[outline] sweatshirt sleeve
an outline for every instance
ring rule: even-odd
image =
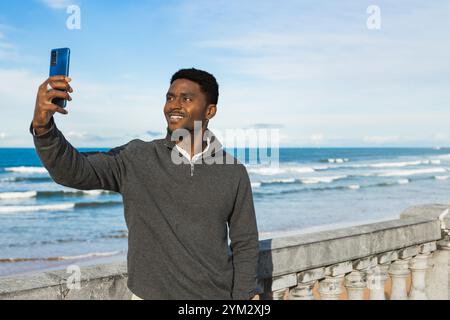
[[[245,166],[239,165],[241,170],[240,180],[233,210],[228,221],[229,226],[230,246],[232,254],[233,267],[234,271],[232,298],[235,300],[250,299],[256,294],[256,287],[257,271],[259,252],[259,242],[257,225],[250,180],[247,172]]]
[[[102,189],[120,192],[125,169],[123,161],[124,152],[126,149],[126,145],[114,148],[106,152],[80,152],[69,143],[57,127],[52,116],[50,121],[51,125],[50,129],[46,132],[36,136],[31,122],[29,131],[33,136],[33,141],[38,155],[42,163],[56,183],[69,187],[84,190]]]

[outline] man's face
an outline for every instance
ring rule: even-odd
[[[166,95],[166,103],[164,107],[164,112],[168,125],[168,132],[171,133],[178,129],[182,128],[192,131],[194,130],[194,121],[202,121],[203,128],[205,128],[206,123],[204,123],[215,115],[213,113],[211,117],[211,108],[213,108],[215,114],[215,105],[207,105],[206,94],[202,92],[199,84],[190,80],[184,79],[177,79],[171,85]]]

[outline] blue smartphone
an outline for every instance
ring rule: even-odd
[[[70,48],[60,48],[51,50],[50,69],[49,76],[53,76],[60,75],[69,76],[70,54]],[[55,98],[51,102],[65,109],[67,101],[64,99],[59,98]],[[64,89],[60,91],[65,91]]]

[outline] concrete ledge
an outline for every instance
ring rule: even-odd
[[[264,240],[260,241],[260,251],[258,273],[259,281],[272,290],[294,285],[298,282],[298,275],[302,279],[314,276],[310,271],[319,270],[332,274],[353,267],[362,268],[378,261],[378,263],[389,261],[402,255],[407,256],[432,250],[437,245],[433,242],[442,238],[442,222],[446,223],[448,217],[441,215],[450,205],[432,205],[409,208],[402,214],[400,219],[352,227]],[[68,289],[67,281],[72,275],[63,270],[35,274],[31,275],[0,278],[0,299],[131,299],[131,293],[127,287],[127,269],[126,262],[85,267],[81,269],[80,289]]]
[[[439,221],[435,219],[419,218],[407,218],[353,227],[274,239],[263,240],[260,244],[260,259],[258,273],[259,278],[268,278],[334,264],[358,259],[386,252],[441,239],[441,226]]]
[[[31,275],[0,278],[0,299],[29,299],[50,300],[73,299],[130,299],[132,294],[127,287],[127,269],[126,262],[121,263],[105,264],[82,268],[80,280],[80,289],[69,289],[67,286],[67,280],[72,275],[65,270],[61,270],[50,272],[45,272]]]

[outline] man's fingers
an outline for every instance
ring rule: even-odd
[[[49,90],[46,95],[48,103],[49,102],[55,98],[59,98],[71,101],[72,99],[70,95],[66,92],[58,90]]]
[[[55,76],[52,76],[48,78],[48,82],[60,81],[64,81],[69,82],[71,81],[71,78],[63,75],[59,75]]]
[[[60,106],[50,103],[45,105],[44,104],[43,110],[46,111],[50,111],[57,112],[63,114],[68,114],[68,111],[65,109],[60,107]]]
[[[73,92],[73,90],[69,84],[65,81],[50,81],[49,84],[51,88],[56,89],[66,90],[69,92]]]
[[[55,76],[52,76],[50,77],[39,86],[39,93],[43,94],[44,93],[48,90],[48,85],[52,82],[64,82],[68,83],[68,82],[72,81],[72,79],[63,75],[59,75]]]

